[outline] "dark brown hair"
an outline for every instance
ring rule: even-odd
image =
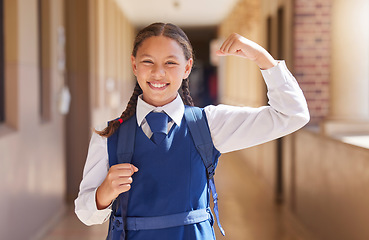
[[[135,58],[139,48],[145,40],[153,36],[164,36],[172,39],[176,41],[182,47],[186,61],[193,57],[193,49],[191,44],[187,36],[182,29],[177,26],[173,24],[167,23],[154,23],[139,31],[135,38],[134,43],[132,54]],[[108,137],[112,135],[119,127],[121,123],[132,117],[136,112],[137,100],[139,95],[142,94],[142,90],[137,82],[135,88],[126,108],[118,119],[110,121],[108,126],[104,130],[100,131],[95,130],[95,132],[101,136]],[[186,105],[193,106],[193,102],[190,94],[189,87],[189,83],[188,79],[183,79],[182,84],[182,99]]]

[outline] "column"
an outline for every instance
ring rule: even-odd
[[[331,83],[330,114],[329,119],[325,125],[326,132],[336,133],[339,132],[355,132],[362,133],[369,130],[369,13],[369,1],[365,0],[355,0],[351,1],[343,0],[334,0],[332,6],[332,44]]]
[[[331,81],[331,117],[334,118],[351,120],[356,119],[369,120],[369,27],[369,2],[366,0],[355,0],[351,1],[339,0],[333,1],[332,28],[332,52]]]

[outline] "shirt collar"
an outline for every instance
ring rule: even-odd
[[[151,111],[160,112],[164,111],[174,122],[178,126],[180,126],[184,113],[184,105],[182,100],[179,94],[177,94],[177,97],[171,102],[165,105],[160,107],[156,107],[149,104],[145,102],[142,98],[142,93],[138,98],[136,112],[136,116],[138,125],[141,126],[141,125],[145,119],[146,115],[150,113]]]

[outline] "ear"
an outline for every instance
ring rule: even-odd
[[[136,76],[137,71],[136,58],[132,55],[131,56],[131,61],[133,73],[136,77],[137,75]]]
[[[184,76],[183,79],[189,78],[187,77],[190,75],[192,68],[193,64],[193,60],[191,57],[187,62],[185,68]]]

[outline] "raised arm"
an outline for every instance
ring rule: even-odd
[[[293,132],[304,126],[308,122],[310,118],[306,101],[302,91],[297,82],[287,68],[284,61],[277,61],[263,48],[259,45],[237,34],[231,34],[226,40],[217,52],[218,55],[223,56],[233,55],[249,59],[255,62],[260,68],[268,89],[269,106],[265,106],[257,108],[228,106],[229,105],[210,106],[206,107],[205,110],[214,144],[217,149],[223,153],[237,150],[257,145],[283,136]]]

